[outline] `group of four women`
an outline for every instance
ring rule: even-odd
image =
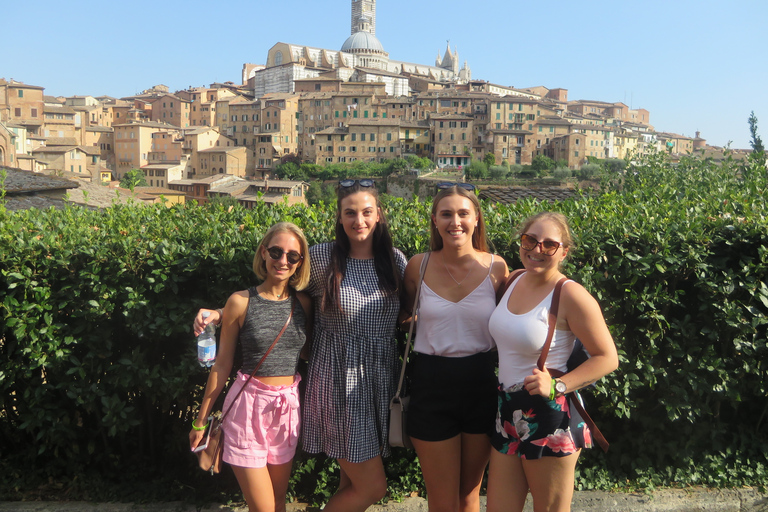
[[[568,402],[563,395],[593,382],[618,367],[616,350],[597,303],[583,287],[569,280],[562,290],[554,340],[543,371],[535,365],[547,335],[547,317],[553,289],[562,276],[559,267],[572,245],[567,221],[561,214],[541,213],[522,225],[520,256],[526,271],[496,300],[509,276],[506,261],[488,251],[484,221],[476,194],[465,184],[446,184],[433,199],[429,258],[420,284],[423,253],[408,260],[394,245],[372,180],[344,180],[339,183],[335,240],[308,248],[303,233],[291,223],[279,223],[268,230],[255,253],[254,270],[262,284],[231,295],[223,311],[201,310],[194,322],[197,334],[207,322],[221,322],[220,351],[209,377],[202,405],[189,436],[192,449],[202,440],[205,422],[232,369],[236,344],[242,345],[243,363],[228,400],[236,394],[294,309],[289,326],[225,419],[223,460],[231,465],[251,511],[284,510],[291,462],[299,437],[297,354],[309,357],[305,398],[301,407],[301,441],[306,453],[324,453],[339,461],[340,487],[324,508],[328,511],[362,511],[385,496],[387,486],[382,458],[390,455],[387,441],[389,402],[394,394],[399,365],[395,327],[412,321],[416,290],[420,295],[414,351],[410,357],[411,397],[407,429],[416,450],[426,485],[430,512],[478,512],[480,489],[485,468],[489,465],[487,511],[520,510],[530,490],[536,510],[564,511],[570,508],[576,460],[588,434],[583,423],[571,426]],[[592,358],[558,379],[551,378],[548,368],[563,372],[577,336]],[[500,373],[495,374],[497,347]],[[205,321],[201,312],[212,312]]]

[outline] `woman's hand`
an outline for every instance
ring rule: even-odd
[[[192,452],[199,445],[203,438],[206,430],[197,430],[193,428],[190,430],[189,434],[190,448]],[[197,425],[197,420],[195,420],[194,425]]]
[[[218,310],[200,309],[195,317],[193,325],[193,329],[195,336],[199,335],[209,323],[213,322],[214,325],[219,325],[221,321],[221,316]],[[203,312],[210,312],[209,316],[207,318],[203,318]]]
[[[549,400],[552,384],[552,378],[550,374],[546,369],[542,371],[538,368],[534,368],[532,375],[528,376],[524,379],[524,386],[531,396],[539,394]]]

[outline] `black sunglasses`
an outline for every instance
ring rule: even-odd
[[[527,251],[533,251],[538,246],[540,246],[542,254],[549,256],[551,256],[555,254],[559,248],[563,246],[562,242],[548,240],[539,242],[536,238],[527,234],[522,234],[520,238],[520,243],[522,248]]]
[[[437,184],[437,190],[442,190],[450,188],[455,186],[470,191],[476,191],[476,186],[470,183],[456,182],[441,182]]]
[[[298,263],[304,259],[303,255],[296,251],[284,251],[281,247],[274,246],[266,249],[271,259],[277,261],[285,254],[288,263],[294,265]]]
[[[345,179],[339,181],[340,187],[347,188],[354,186],[356,183],[363,187],[373,187],[375,182],[371,179],[362,179],[358,180],[352,179]]]

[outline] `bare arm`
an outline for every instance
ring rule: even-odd
[[[506,262],[500,255],[494,255],[491,271],[491,275],[492,283],[496,292],[500,292],[509,274],[509,270]],[[499,299],[497,296],[497,303]]]
[[[224,309],[224,318],[220,335],[219,350],[216,360],[210,372],[200,410],[194,424],[199,427],[204,426],[216,400],[225,386],[232,369],[235,350],[239,334],[248,304],[248,291],[240,291],[230,296]],[[189,436],[191,449],[195,448],[202,439],[204,431],[191,429]]]
[[[422,259],[426,256],[422,253],[411,258],[406,267],[403,280],[404,286],[404,291],[401,303],[401,309],[398,321],[402,329],[408,329],[414,313],[413,310]]]
[[[618,357],[615,344],[609,331],[598,303],[584,287],[577,283],[572,282],[565,285],[561,297],[561,309],[568,327],[582,343],[592,357],[565,375],[560,379],[566,384],[568,391],[582,388],[594,382],[618,368]]]
[[[313,337],[313,319],[314,313],[313,306],[313,302],[310,296],[303,292],[297,292],[296,297],[300,302],[305,314],[306,322],[305,326],[306,336],[306,340],[300,354],[301,359],[308,360],[311,349],[311,345]]]

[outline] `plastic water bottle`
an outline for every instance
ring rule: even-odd
[[[209,323],[197,338],[198,352],[198,361],[201,367],[210,367],[214,364],[216,356],[216,343],[215,334],[216,328],[213,323]],[[211,314],[208,312],[203,312],[203,318],[206,318]]]

